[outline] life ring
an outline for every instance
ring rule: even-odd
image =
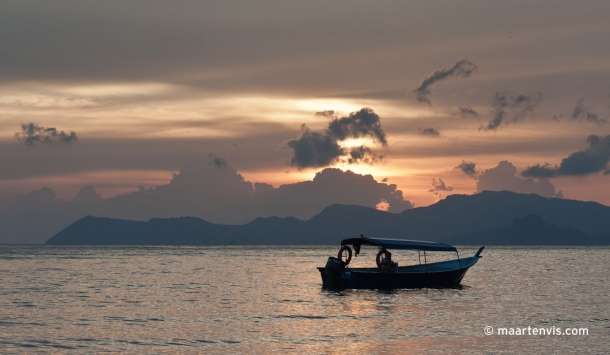
[[[376,259],[376,263],[379,269],[381,270],[382,268],[382,260],[384,259],[388,259],[388,261],[391,261],[391,254],[388,250],[384,249],[381,249],[377,254]]]
[[[346,245],[342,246],[338,253],[338,254],[337,258],[343,262],[345,264],[343,265],[348,265],[350,263],[352,256],[352,251],[350,247]],[[345,261],[343,261],[343,252],[346,251],[347,251],[347,255]]]

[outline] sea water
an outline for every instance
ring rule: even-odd
[[[0,353],[100,353],[287,354],[609,354],[610,344],[610,248],[576,247],[487,247],[479,261],[466,275],[459,289],[351,290],[337,292],[322,290],[318,266],[324,266],[328,256],[336,254],[338,248],[333,246],[239,246],[217,247],[131,246],[102,247],[44,246],[0,246]],[[364,250],[353,265],[374,265],[375,250]],[[409,256],[401,260],[396,251],[393,256],[402,265],[419,261]],[[478,248],[462,247],[460,256],[471,256]],[[549,329],[550,335],[533,334],[533,329]],[[565,335],[565,329],[576,329],[575,334]]]

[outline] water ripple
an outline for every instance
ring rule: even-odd
[[[328,256],[336,253],[336,247],[146,247],[0,246],[0,353],[120,353],[266,354],[301,353],[396,354],[548,353],[579,354],[584,352],[605,353],[610,340],[609,278],[610,248],[487,248],[481,261],[466,276],[463,286],[455,289],[367,290],[349,290],[338,292],[322,290],[317,267],[323,264]],[[587,327],[590,336],[515,338],[483,335],[483,328],[488,325],[495,327]],[[377,252],[363,251],[356,263],[370,262]],[[473,254],[477,248],[462,248],[459,254]]]

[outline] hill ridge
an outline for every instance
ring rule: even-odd
[[[555,225],[559,228],[571,228],[586,236],[593,235],[597,237],[584,239],[577,233],[570,234],[574,244],[608,244],[610,233],[610,207],[594,202],[548,198],[531,194],[522,194],[506,191],[486,191],[473,195],[452,195],[430,206],[406,210],[400,213],[389,213],[362,206],[335,204],[328,206],[305,222],[294,217],[259,217],[246,224],[240,225],[214,224],[195,217],[153,218],[146,222],[113,219],[88,216],[77,221],[49,239],[46,244],[164,244],[213,245],[236,244],[336,244],[342,239],[357,236],[364,232],[366,236],[425,240],[448,241],[457,244],[465,244],[477,233],[485,233],[504,228],[510,228],[515,219],[534,214],[548,225]],[[561,244],[570,243],[564,240]]]

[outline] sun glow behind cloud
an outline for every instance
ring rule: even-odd
[[[377,210],[384,211],[388,211],[390,207],[389,203],[385,200],[382,200],[375,206]]]

